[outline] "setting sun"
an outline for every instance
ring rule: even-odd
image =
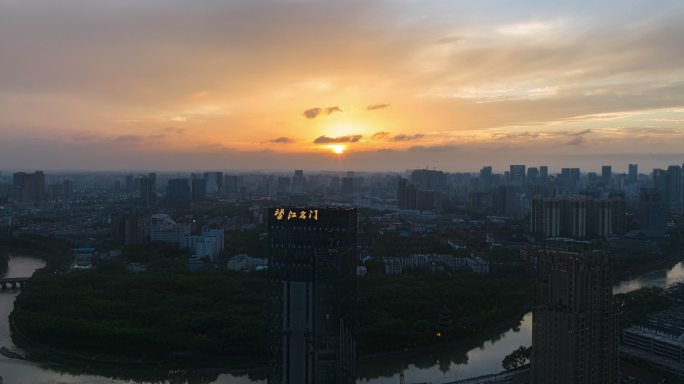
[[[334,153],[337,154],[343,154],[347,148],[347,146],[345,145],[338,144],[336,145],[330,145],[325,147],[329,149]]]

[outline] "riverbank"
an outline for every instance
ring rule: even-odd
[[[257,363],[250,361],[227,360],[223,358],[211,357],[201,362],[192,363],[186,360],[163,360],[142,356],[124,359],[104,354],[94,355],[79,354],[66,351],[61,351],[53,347],[42,344],[25,336],[10,322],[12,333],[12,338],[16,345],[26,351],[31,351],[26,356],[28,360],[54,367],[58,367],[66,372],[82,372],[87,373],[118,372],[122,370],[133,372],[139,370],[148,376],[150,370],[160,372],[168,370],[192,370],[200,372],[218,372],[236,375],[265,376],[267,369],[265,363]],[[396,362],[397,359],[412,359],[428,354],[443,351],[452,352],[454,348],[463,351],[464,356],[471,349],[481,347],[488,342],[495,342],[507,331],[514,330],[520,326],[523,318],[528,312],[529,308],[520,311],[517,315],[483,331],[465,338],[442,343],[383,352],[360,355],[357,359],[360,364],[372,363],[377,364],[386,361]],[[138,376],[118,376],[125,379],[138,379]],[[166,379],[162,376],[158,376],[159,380]]]
[[[462,350],[469,350],[477,347],[488,341],[494,340],[507,331],[518,327],[521,323],[524,316],[531,311],[532,307],[531,301],[525,308],[520,310],[516,315],[504,320],[497,324],[474,334],[463,338],[444,342],[436,342],[433,344],[380,352],[367,354],[358,356],[357,359],[360,363],[402,357],[411,358],[420,356],[425,354],[438,352],[444,350],[450,350],[456,347]]]
[[[674,253],[663,258],[646,263],[630,268],[627,270],[614,273],[614,280],[619,281],[627,280],[633,278],[637,275],[654,271],[660,269],[670,268],[679,262],[684,261],[684,252],[677,253]]]

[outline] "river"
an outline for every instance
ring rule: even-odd
[[[430,383],[437,384],[501,371],[501,360],[510,352],[521,345],[531,345],[532,314],[528,312],[517,322],[498,332],[492,332],[484,342],[466,342],[446,348],[442,351],[412,356],[401,356],[359,363],[357,384],[395,384],[400,382],[400,372],[404,372],[406,383]],[[134,372],[127,370],[116,370],[104,373],[98,370],[96,375],[87,366],[77,371],[71,369],[67,373],[54,367],[25,361],[8,359],[0,354],[0,375],[4,380],[4,384],[135,384],[160,383],[173,384],[252,384],[266,383],[263,379],[242,375],[238,376],[219,372],[203,372],[179,370],[172,372]],[[631,279],[619,282],[614,287],[614,293],[621,293],[648,286],[666,287],[677,280],[684,278],[684,262],[680,262],[673,267],[645,273]],[[12,290],[0,293],[0,346],[5,346],[16,352],[24,353],[11,342],[8,320],[17,292]],[[45,264],[41,261],[31,257],[12,255],[6,277],[27,277]]]

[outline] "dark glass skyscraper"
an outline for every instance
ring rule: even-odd
[[[271,334],[268,384],[354,384],[353,370],[355,355],[354,343],[350,331],[351,314],[355,294],[357,223],[357,209],[329,208],[300,208],[284,207],[268,209],[268,236],[270,249],[269,262],[271,304],[270,309],[270,334]]]

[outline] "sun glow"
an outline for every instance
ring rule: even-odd
[[[337,144],[333,145],[329,145],[325,147],[329,149],[334,153],[337,154],[342,154],[346,151],[347,147],[348,146],[340,144]]]

